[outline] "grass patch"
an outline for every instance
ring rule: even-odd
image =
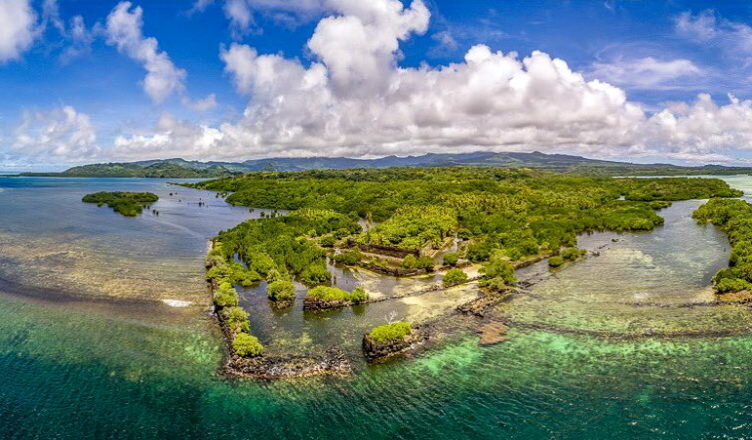
[[[394,342],[403,340],[412,333],[412,327],[410,323],[404,322],[400,322],[396,323],[383,325],[372,329],[368,336],[373,341],[380,344]]]

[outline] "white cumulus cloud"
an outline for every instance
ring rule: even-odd
[[[100,152],[94,127],[87,115],[79,112],[71,106],[64,106],[46,111],[27,111],[23,113],[21,122],[15,131],[15,138],[10,148],[10,152],[27,160],[40,159],[47,160],[51,159],[69,161],[86,160],[96,156]]]
[[[118,4],[107,17],[106,32],[108,44],[116,46],[119,51],[140,62],[147,72],[143,82],[143,88],[153,101],[159,103],[175,92],[181,92],[185,89],[184,82],[187,73],[180,68],[176,67],[166,52],[159,50],[157,39],[150,37],[146,37],[142,34],[143,14],[141,7],[133,7],[130,2],[125,1]]]
[[[36,14],[32,8],[29,0],[0,0],[0,63],[16,59],[31,46],[38,33],[37,26],[37,18]]]
[[[731,95],[727,105],[717,105],[708,94],[700,94],[693,103],[674,103],[651,117],[643,127],[643,143],[662,147],[661,151],[671,155],[691,154],[700,155],[712,155],[721,153],[732,148],[752,150],[752,101],[738,99]]]
[[[430,14],[422,1],[416,0],[408,8],[396,0],[365,2],[335,0],[337,14],[320,21],[307,45],[316,60],[308,66],[277,54],[261,54],[248,45],[234,44],[222,51],[221,56],[238,90],[251,98],[240,120],[219,125],[214,136],[206,137],[206,126],[194,132],[202,144],[191,155],[207,154],[215,158],[249,157],[275,154],[296,155],[367,155],[416,153],[431,151],[466,151],[480,148],[557,150],[566,147],[592,153],[604,145],[621,146],[630,144],[636,128],[645,118],[641,107],[627,101],[624,91],[603,82],[585,80],[581,74],[572,71],[564,61],[538,51],[521,60],[517,54],[494,51],[481,44],[468,50],[463,62],[438,67],[402,68],[398,66],[400,42],[427,29]],[[192,145],[183,135],[179,139],[172,130],[156,133],[162,144]],[[124,154],[132,148],[128,137],[122,137],[117,151]],[[132,137],[134,150],[142,149],[145,137]]]

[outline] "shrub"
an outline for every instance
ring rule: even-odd
[[[506,283],[512,283],[516,281],[516,277],[514,273],[514,269],[510,262],[505,258],[504,254],[497,251],[491,258],[480,270],[486,279],[494,278],[498,278]]]
[[[434,261],[432,258],[425,256],[417,257],[413,254],[409,254],[404,257],[401,263],[401,267],[409,269],[413,268],[420,269],[425,269],[429,271],[432,271],[434,267]]]
[[[492,278],[490,279],[481,279],[480,285],[488,289],[496,292],[500,292],[510,290],[514,288],[499,278]]]
[[[327,270],[325,266],[321,265],[309,265],[300,275],[300,279],[302,283],[308,286],[312,286],[329,283],[332,277],[331,273]]]
[[[451,266],[455,266],[458,262],[459,258],[459,254],[456,252],[450,252],[443,255],[443,263],[446,265]]]
[[[474,262],[478,262],[485,261],[489,260],[493,252],[494,248],[493,249],[494,244],[489,240],[484,240],[482,239],[472,243],[468,246],[467,257],[470,261]]]
[[[308,290],[307,297],[327,302],[334,301],[350,302],[356,304],[364,302],[368,299],[368,295],[362,287],[357,288],[351,292],[348,292],[340,288],[327,286],[318,286]]]
[[[716,282],[716,289],[718,293],[726,293],[743,291],[752,289],[752,284],[740,279],[722,278]]]
[[[289,273],[285,271],[281,271],[277,269],[272,269],[267,275],[267,280],[270,282],[278,281],[282,280],[289,281],[291,280],[291,277]]]
[[[649,206],[653,209],[658,210],[670,207],[673,204],[669,201],[656,200],[656,201],[649,202]]]
[[[549,258],[548,263],[549,267],[556,268],[561,266],[565,263],[565,259],[561,256],[553,256]]]
[[[586,251],[584,250],[572,247],[573,248],[568,248],[564,249],[561,253],[561,257],[566,260],[571,261],[576,260],[584,255],[585,255]]]
[[[431,257],[423,256],[418,258],[417,259],[415,265],[416,268],[420,269],[424,269],[428,271],[433,271],[434,267],[434,261]]]
[[[334,261],[341,264],[354,265],[360,262],[363,257],[363,255],[360,251],[356,250],[352,250],[342,253],[338,254],[333,257]]]
[[[360,303],[364,302],[368,299],[368,295],[364,288],[360,287],[355,288],[350,294],[351,301],[357,304]]]
[[[412,254],[408,254],[408,255],[404,257],[400,265],[404,268],[415,268],[417,264],[417,258],[416,256]]]
[[[319,240],[319,245],[323,247],[327,247],[330,248],[334,246],[337,241],[337,238],[332,235],[328,235],[321,237]]]
[[[467,274],[460,269],[456,268],[448,271],[443,278],[442,282],[444,286],[449,286],[457,284],[466,281],[468,278]]]
[[[207,274],[207,278],[216,280],[221,283],[226,281],[232,285],[240,285],[244,287],[249,287],[263,278],[255,271],[244,268],[243,265],[235,261],[230,262],[224,261],[210,268]]]
[[[480,282],[481,286],[487,287],[493,290],[504,290],[510,284],[516,282],[516,277],[514,273],[514,269],[506,257],[502,252],[496,251],[491,257],[488,263],[481,267],[480,271],[483,275]]]
[[[205,260],[206,267],[213,267],[225,263],[225,259],[220,253],[220,252],[215,249],[208,253]]]
[[[224,308],[221,313],[230,328],[235,332],[248,331],[250,330],[250,323],[248,319],[249,314],[240,307],[234,306]]]
[[[276,269],[276,265],[273,259],[268,255],[264,253],[258,252],[252,252],[245,257],[245,260],[248,266],[248,268],[265,277],[272,271]]]
[[[239,300],[237,292],[230,283],[225,282],[221,284],[214,294],[214,302],[217,306],[222,307],[230,307],[237,306]]]
[[[274,301],[285,301],[293,299],[295,295],[295,289],[292,281],[280,280],[269,283],[267,287],[267,292],[268,298]]]
[[[264,350],[264,346],[259,342],[258,338],[247,333],[239,333],[234,339],[232,345],[236,354],[240,356],[246,357],[259,356]]]
[[[404,322],[397,322],[399,323],[388,324],[377,327],[371,330],[369,334],[368,333],[369,338],[375,342],[383,344],[384,343],[393,342],[402,340],[412,333],[412,328],[410,323]]]

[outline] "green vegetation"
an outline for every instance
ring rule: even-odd
[[[350,265],[355,265],[359,263],[363,259],[363,255],[360,251],[356,250],[351,250],[338,254],[334,255],[333,259],[336,263]]]
[[[281,280],[270,282],[267,288],[267,294],[269,299],[275,301],[280,302],[280,301],[284,302],[293,300],[295,296],[295,289],[293,284],[291,281]]]
[[[627,191],[624,197],[628,200],[641,201],[674,201],[701,198],[724,197],[738,197],[744,194],[743,192],[729,188],[724,181],[717,179],[679,178],[664,178],[662,179],[648,179],[648,182],[640,184],[633,183]],[[655,206],[662,207],[666,207],[664,203]]]
[[[307,286],[315,286],[330,283],[333,275],[329,272],[324,264],[311,264],[303,270],[299,277],[301,282]]]
[[[467,280],[468,278],[467,274],[463,270],[456,268],[450,270],[443,276],[442,282],[444,286],[450,286],[458,284],[463,282]]]
[[[575,247],[571,247],[562,250],[559,255],[556,255],[549,258],[548,263],[549,267],[554,268],[558,268],[562,266],[567,262],[572,262],[578,260],[586,254],[586,251]]]
[[[413,254],[409,254],[402,259],[401,265],[403,268],[410,269],[421,269],[425,270],[432,271],[434,267],[434,261],[432,258],[425,256],[417,257]]]
[[[463,240],[460,255],[474,262],[486,263],[496,254],[512,263],[540,256],[555,255],[563,248],[575,247],[577,234],[590,231],[646,231],[662,224],[663,220],[655,211],[673,200],[716,197],[734,197],[741,194],[719,179],[657,178],[611,178],[572,176],[532,170],[458,167],[454,168],[419,169],[395,168],[375,170],[363,169],[343,171],[311,171],[290,173],[262,172],[198,183],[195,187],[232,193],[227,200],[235,204],[261,208],[294,210],[292,214],[270,220],[266,225],[264,219],[247,222],[222,236],[222,241],[233,241],[232,251],[240,254],[241,259],[249,259],[243,247],[252,246],[273,258],[280,272],[288,271],[297,277],[313,263],[320,268],[307,271],[319,273],[324,261],[323,250],[309,239],[331,234],[340,239],[351,238],[360,244],[408,250],[441,246],[448,237],[456,236]],[[296,224],[303,222],[298,214],[301,210],[327,213],[325,222],[316,222],[317,227]],[[403,268],[432,268],[435,262],[409,255],[403,259]],[[375,227],[361,234],[356,221],[361,218],[377,222]],[[306,280],[309,284],[326,282],[322,276]],[[279,239],[282,244],[268,243],[272,238]],[[282,247],[296,251],[275,251]],[[266,248],[275,248],[274,255]]]
[[[191,167],[189,162],[183,161],[177,162],[161,161],[141,163],[107,163],[86,165],[71,168],[61,173],[27,173],[23,175],[37,175],[57,177],[120,177],[143,178],[200,178],[219,177],[232,175],[234,173],[223,166],[213,165],[206,165],[198,167]]]
[[[443,243],[444,239],[457,229],[458,220],[456,212],[451,208],[440,206],[422,206],[418,207],[402,207],[392,217],[363,234],[358,238],[358,242],[365,245],[374,246],[391,247],[401,249],[420,249],[426,246],[437,248]]]
[[[572,176],[532,170],[455,167],[451,168],[288,172],[259,172],[197,183],[189,186],[230,194],[227,200],[235,205],[289,211],[286,215],[271,215],[247,221],[219,234],[207,259],[208,276],[215,287],[215,302],[228,326],[236,333],[232,342],[236,354],[256,355],[264,349],[248,332],[247,317],[238,309],[238,294],[234,287],[267,279],[269,298],[276,301],[294,297],[293,279],[311,287],[306,296],[306,306],[315,309],[368,302],[368,295],[361,287],[349,292],[329,285],[333,278],[326,266],[328,254],[335,263],[363,266],[398,275],[433,270],[436,262],[430,255],[438,254],[446,247],[457,242],[456,251],[443,254],[443,265],[456,266],[461,258],[482,264],[480,285],[489,291],[506,291],[517,283],[513,267],[547,257],[552,267],[582,258],[584,251],[575,248],[578,234],[595,231],[648,231],[664,222],[657,212],[675,200],[740,196],[739,192],[717,179],[657,178],[651,179]],[[723,217],[712,221],[725,225],[734,246],[731,272],[716,275],[718,291],[746,289],[752,282],[752,250],[741,242],[751,242],[745,231],[752,231],[742,220],[732,221]],[[373,329],[371,339],[385,341],[406,337],[412,329],[406,322]],[[446,273],[443,282],[449,285],[467,280],[467,274],[455,267]],[[745,216],[750,207],[738,208],[734,200],[713,201],[707,205],[730,202]],[[367,223],[370,229],[363,231],[359,223]]]
[[[222,282],[219,286],[214,293],[214,303],[219,307],[232,307],[237,306],[239,301],[239,297],[237,292],[233,286],[228,282]]]
[[[158,196],[152,193],[144,192],[99,192],[97,193],[88,194],[83,197],[82,201],[86,203],[94,203],[101,207],[106,205],[122,215],[132,217],[140,215],[144,207],[149,205],[159,200]]]
[[[403,340],[412,333],[412,327],[410,323],[404,322],[399,322],[397,323],[388,324],[376,327],[369,332],[368,337],[373,341],[380,344],[395,342]]]
[[[228,262],[223,260],[221,262],[213,266],[207,273],[207,277],[210,279],[216,279],[225,281],[233,285],[240,285],[244,287],[249,287],[263,279],[263,278],[259,273],[252,269],[245,269],[242,264],[235,261]]]
[[[548,263],[549,267],[553,268],[557,268],[561,266],[565,263],[566,260],[561,256],[553,256],[549,258]]]
[[[257,356],[263,353],[265,347],[259,342],[258,338],[247,333],[240,333],[233,339],[232,345],[233,349],[238,356],[249,357]]]
[[[354,304],[359,304],[368,300],[368,295],[363,288],[357,288],[350,292],[335,287],[325,286],[318,286],[309,290],[306,297],[313,299],[326,302],[342,302]]]
[[[296,277],[303,283],[309,286],[328,283],[332,276],[326,268],[326,254],[312,238],[319,237],[340,230],[349,235],[360,232],[360,227],[354,218],[328,210],[302,209],[286,215],[249,220],[227,231],[221,232],[217,238],[222,244],[218,252],[219,258],[229,262],[236,257],[245,263],[248,269],[258,273],[262,279],[272,280]]]
[[[221,242],[215,242],[206,259],[207,271],[207,280],[211,283],[213,290],[213,301],[217,309],[217,313],[227,326],[230,334],[230,342],[236,354],[243,356],[256,356],[261,354],[264,349],[256,337],[250,334],[250,326],[249,315],[239,304],[239,296],[234,284],[247,285],[257,280],[258,275],[255,271],[244,268],[241,264],[234,261],[230,261],[222,255],[223,246]]]
[[[322,247],[330,248],[335,246],[337,239],[334,235],[325,235],[319,239],[319,245]]]
[[[568,261],[574,261],[582,257],[587,253],[585,250],[576,248],[575,246],[571,248],[567,248],[561,251],[560,255],[564,259]]]
[[[503,251],[496,251],[487,264],[482,267],[480,271],[483,275],[480,281],[480,285],[494,291],[499,291],[508,290],[512,284],[517,281],[513,267],[506,256]]]
[[[369,168],[378,169],[397,167],[435,168],[439,167],[472,166],[496,169],[524,168],[582,175],[621,176],[674,176],[748,174],[752,173],[752,168],[730,167],[711,165],[700,167],[685,167],[662,164],[637,164],[589,159],[577,156],[559,154],[500,152],[473,152],[454,154],[429,154],[421,156],[401,157],[391,156],[375,159],[356,159],[336,157],[278,158],[257,159],[240,162],[202,162],[179,159],[156,160],[126,163],[102,163],[72,168],[62,173],[22,173],[27,176],[125,177],[216,177],[246,172],[269,171],[340,170]]]
[[[693,212],[693,217],[700,223],[711,223],[719,227],[727,233],[732,249],[729,264],[730,268],[720,270],[713,278],[714,285],[718,293],[726,293],[752,290],[752,206],[743,200],[735,199],[712,199]]]
[[[452,266],[456,266],[459,260],[459,253],[455,252],[449,252],[443,255],[443,262],[445,265]]]
[[[237,333],[250,331],[249,314],[245,310],[240,307],[234,306],[223,308],[220,312],[232,331]]]

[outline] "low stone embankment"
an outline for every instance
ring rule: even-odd
[[[378,342],[372,339],[368,334],[364,335],[362,345],[364,355],[369,362],[382,362],[405,353],[414,349],[426,341],[429,336],[427,332],[421,329],[414,329],[410,334],[403,338],[384,342]]]
[[[267,355],[249,358],[237,356],[231,356],[225,366],[225,372],[231,375],[266,380],[291,379],[327,375],[346,375],[352,373],[352,366],[347,356],[339,350],[331,349],[319,355],[314,354],[308,355],[299,354],[279,355]]]

